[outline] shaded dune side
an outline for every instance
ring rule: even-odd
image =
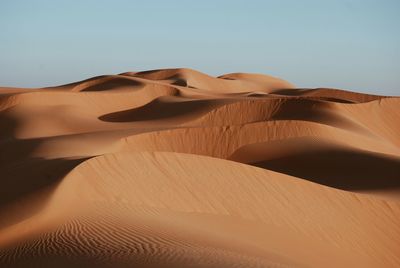
[[[160,97],[143,106],[123,111],[116,112],[104,115],[99,117],[100,120],[111,122],[123,122],[138,121],[159,120],[179,117],[183,119],[184,121],[192,119],[208,112],[214,108],[214,107],[222,105],[225,101],[219,101],[211,99],[193,99],[174,97]]]
[[[387,189],[394,192],[399,193],[400,187],[400,181],[398,175],[400,172],[400,157],[391,155],[361,150],[315,139],[303,139],[296,138],[283,141],[259,143],[246,145],[238,149],[229,159],[235,161],[241,162],[287,174],[329,186],[341,189],[355,191],[369,191],[373,190],[378,191]]]
[[[34,156],[34,151],[41,146],[43,140],[37,139],[32,139],[20,140],[15,138],[19,124],[18,119],[10,116],[3,112],[0,113],[0,152],[0,229],[4,227],[27,218],[28,218],[42,208],[42,206],[47,199],[48,192],[49,188],[53,187],[59,180],[73,168],[84,160],[84,158],[78,158],[70,159],[62,156],[49,159],[39,156]]]

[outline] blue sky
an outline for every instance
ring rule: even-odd
[[[35,0],[0,0],[0,85],[28,87],[50,86],[80,80],[96,75],[172,67],[189,67],[213,75],[234,72],[251,72],[271,74],[288,80],[300,87],[334,87],[381,94],[400,95],[400,0],[281,0],[277,1],[259,0],[205,0],[199,1],[157,0]]]

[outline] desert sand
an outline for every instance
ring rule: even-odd
[[[364,94],[329,88],[301,89],[281,79],[261,74],[235,73],[214,77],[189,69],[166,69],[101,76],[65,85],[39,89],[0,88],[0,267],[400,267],[400,98]]]

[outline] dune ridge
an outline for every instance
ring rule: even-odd
[[[309,267],[396,267],[400,266],[400,118],[400,98],[365,94],[330,88],[300,89],[282,79],[260,74],[234,73],[213,77],[194,70],[181,68],[100,76],[65,85],[35,89],[0,88],[0,266],[11,267]]]

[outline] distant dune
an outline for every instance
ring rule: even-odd
[[[260,74],[235,73],[214,77],[189,69],[166,69],[101,76],[61,86],[34,89],[0,88],[0,267],[400,267],[400,98],[364,94],[330,88],[300,89],[282,79]]]

